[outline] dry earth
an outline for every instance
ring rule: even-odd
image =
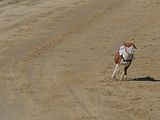
[[[0,120],[160,120],[160,115],[160,63],[160,0],[0,0]],[[138,48],[136,52],[136,59],[129,69],[129,77],[136,80],[124,81],[115,81],[111,80],[111,75],[114,68],[113,55],[123,41],[130,41],[136,44]]]

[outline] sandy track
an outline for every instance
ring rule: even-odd
[[[160,107],[159,100],[160,96],[159,93],[160,88],[158,80],[160,79],[159,70],[160,72],[160,64],[157,60],[157,54],[159,54],[159,30],[159,8],[160,0],[135,0],[131,1],[127,0],[108,1],[104,0],[75,0],[77,1],[70,0],[66,2],[65,0],[57,1],[52,0],[42,1],[41,0],[29,1],[22,0],[16,1],[2,1],[0,3],[0,55],[0,96],[0,118],[4,120],[94,120],[126,120],[130,119],[137,120],[158,120],[160,116],[159,113]],[[114,66],[113,58],[114,52],[123,41],[131,41],[136,42],[138,49],[136,53],[137,58],[129,70],[129,76],[132,78],[149,76],[155,79],[149,79],[145,78],[141,81],[112,81],[111,76]]]

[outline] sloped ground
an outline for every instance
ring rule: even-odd
[[[95,120],[158,120],[160,116],[159,112],[160,108],[160,73],[159,75],[160,67],[159,57],[160,51],[160,33],[160,0],[117,0],[115,1],[109,0],[46,0],[1,0],[0,3],[0,89],[0,119],[5,120]],[[111,76],[114,66],[113,58],[116,50],[125,41],[131,41],[135,43],[138,48],[136,52],[136,59],[129,69],[129,77],[133,80],[127,81],[112,81]]]

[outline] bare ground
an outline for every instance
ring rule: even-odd
[[[160,0],[117,0],[115,1],[109,0],[23,0],[0,0],[0,90],[0,119],[3,120],[159,120],[160,116],[160,72],[160,64],[159,60],[160,48]],[[130,41],[135,43],[138,48],[136,52],[136,59],[129,69],[129,76],[131,80],[125,81],[115,81],[111,80],[111,75],[114,68],[113,55],[123,41]]]

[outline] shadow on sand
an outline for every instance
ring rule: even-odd
[[[160,82],[160,80],[158,80],[152,77],[148,76],[145,76],[143,77],[132,78],[127,81],[145,81],[156,82]]]

